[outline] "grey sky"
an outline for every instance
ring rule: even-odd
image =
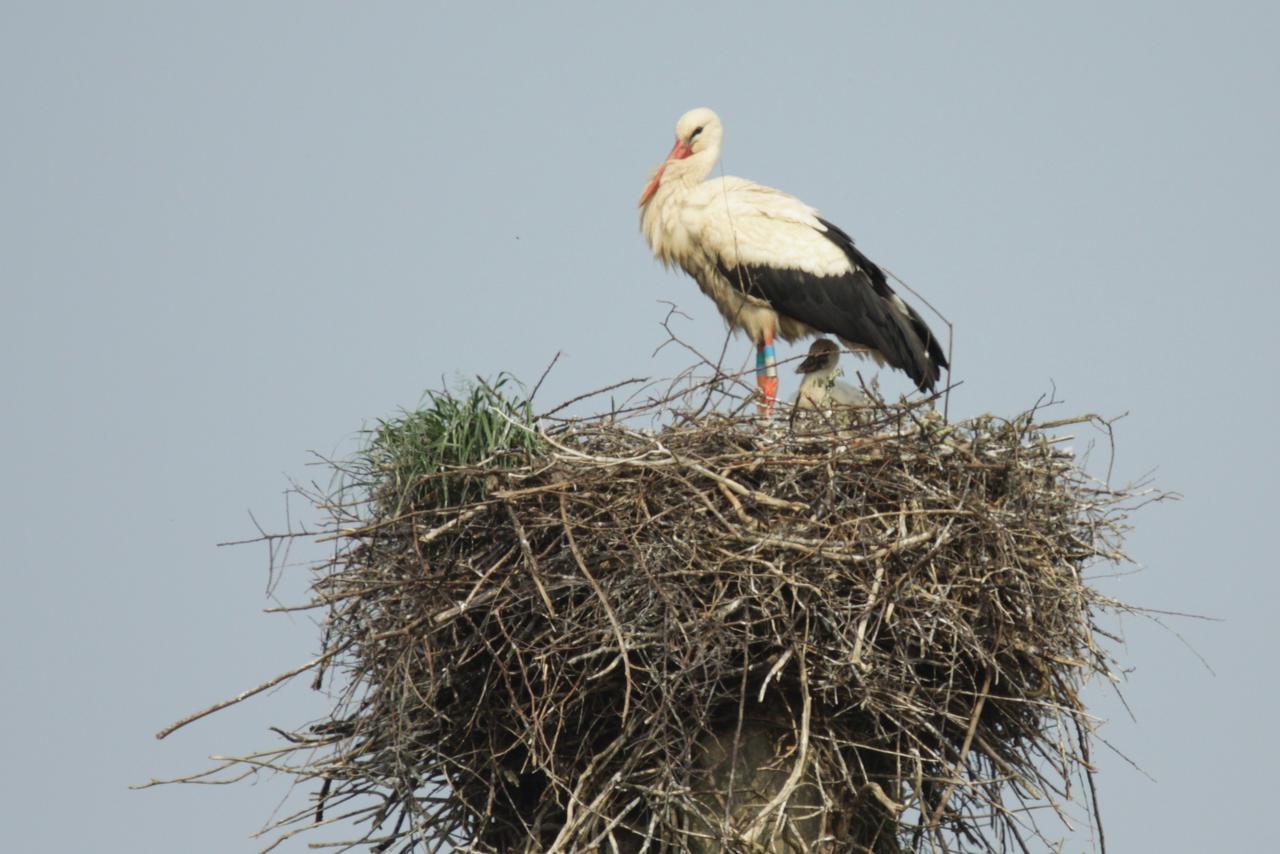
[[[283,793],[281,784],[128,793],[126,784],[200,768],[206,755],[270,745],[269,724],[298,724],[322,708],[301,686],[261,698],[158,743],[151,736],[163,724],[307,659],[319,643],[309,620],[264,615],[264,552],[213,544],[253,534],[246,510],[278,529],[287,479],[317,477],[306,451],[345,448],[363,423],[411,405],[443,376],[511,370],[532,382],[558,349],[565,354],[541,393],[548,402],[630,375],[661,375],[683,366],[673,352],[653,359],[665,298],[694,316],[680,331],[708,349],[720,346],[723,324],[689,279],[661,271],[639,236],[635,204],[650,168],[669,150],[675,118],[697,104],[715,107],[726,124],[724,170],[788,190],[818,207],[957,324],[954,415],[1019,412],[1056,384],[1062,412],[1132,413],[1118,425],[1118,481],[1148,473],[1187,499],[1142,510],[1129,549],[1148,569],[1105,586],[1135,604],[1214,615],[1224,622],[1170,621],[1217,671],[1212,676],[1174,636],[1139,620],[1126,623],[1131,721],[1103,687],[1093,692],[1110,740],[1159,781],[1154,783],[1107,751],[1098,756],[1103,814],[1112,851],[1263,850],[1271,840],[1277,582],[1271,545],[1277,476],[1272,329],[1278,309],[1280,8],[1270,3],[796,3],[748,14],[741,4],[472,4],[292,2],[2,2],[0,11],[0,333],[4,362],[2,728],[8,745],[0,784],[5,850],[244,851]],[[280,591],[295,600],[305,579],[299,571]],[[905,379],[884,374],[887,391],[907,391]]]

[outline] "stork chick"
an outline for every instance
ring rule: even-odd
[[[795,404],[797,409],[826,411],[839,407],[854,407],[868,405],[868,400],[861,390],[839,379],[840,373],[838,366],[840,351],[837,343],[827,338],[818,338],[811,346],[807,356],[796,368],[797,373],[804,374]]]

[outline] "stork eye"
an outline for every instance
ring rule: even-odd
[[[689,138],[690,142],[695,138],[703,131],[703,127],[699,125],[692,133]]]

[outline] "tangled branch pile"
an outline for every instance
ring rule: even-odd
[[[1081,570],[1096,560],[1116,561],[1132,494],[1110,490],[1087,477],[1052,431],[1075,421],[1036,425],[1034,415],[948,424],[922,404],[878,405],[874,414],[835,425],[820,418],[767,429],[747,419],[712,413],[643,431],[600,417],[537,432],[516,406],[491,423],[510,427],[502,454],[406,469],[402,449],[440,436],[407,419],[390,425],[336,493],[325,500],[338,547],[315,581],[313,606],[325,610],[324,654],[313,669],[336,698],[329,720],[288,734],[288,745],[244,759],[309,781],[316,800],[280,822],[286,832],[339,819],[365,821],[361,845],[385,850],[566,851],[783,851],[1028,850],[1043,810],[1091,814],[1090,724],[1079,694],[1094,673],[1114,678],[1096,619],[1119,606],[1086,585]]]

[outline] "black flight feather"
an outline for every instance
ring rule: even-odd
[[[819,220],[827,230],[822,233],[845,253],[853,269],[842,275],[820,276],[799,269],[777,268],[761,265],[719,266],[719,271],[736,290],[766,301],[777,312],[852,343],[877,350],[891,366],[905,371],[921,390],[931,390],[948,363],[938,341],[920,315],[908,305],[905,317],[895,306],[892,299],[894,293],[881,270],[855,247],[852,239],[839,228],[823,220]]]

